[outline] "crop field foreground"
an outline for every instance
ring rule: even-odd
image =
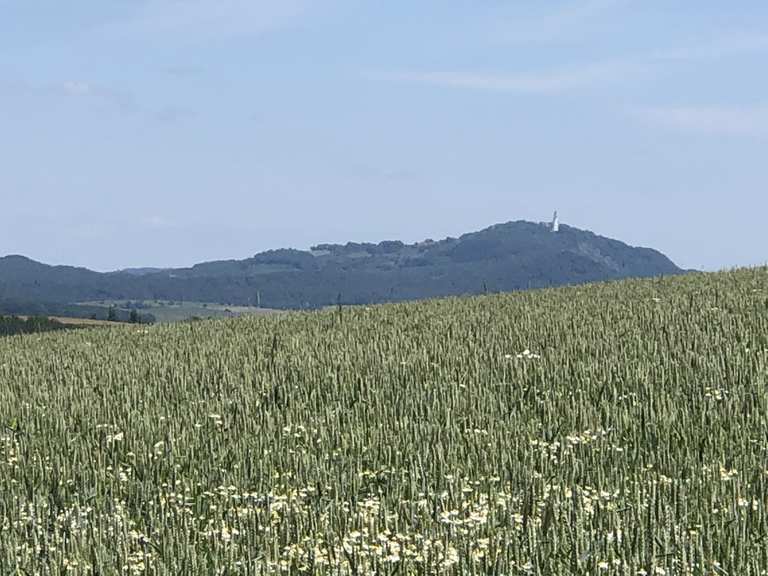
[[[500,295],[161,326],[130,326],[0,339],[0,574],[182,575],[266,574],[401,575],[434,574],[572,575],[765,575],[768,569],[768,272],[766,268]]]

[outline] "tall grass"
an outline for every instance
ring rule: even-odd
[[[0,574],[449,574],[768,575],[768,269],[657,279],[534,292],[167,326],[113,328],[1,339],[0,345]]]

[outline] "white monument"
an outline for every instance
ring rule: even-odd
[[[554,212],[552,223],[551,226],[552,231],[556,233],[559,231],[559,221],[557,211]]]

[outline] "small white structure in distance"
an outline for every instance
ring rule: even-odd
[[[555,211],[553,217],[552,223],[551,224],[551,228],[552,232],[556,233],[559,232],[559,223],[558,214],[556,210]]]

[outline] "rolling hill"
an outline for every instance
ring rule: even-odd
[[[137,269],[107,273],[66,266],[48,266],[21,256],[0,257],[0,302],[42,302],[66,304],[98,300],[160,300],[217,302],[235,305],[259,305],[274,309],[317,308],[337,303],[356,304],[411,300],[443,296],[509,291],[624,278],[678,274],[684,272],[660,252],[647,248],[639,248],[583,230],[563,225],[556,234],[545,224],[517,221],[500,224],[455,238],[407,244],[397,241],[374,243],[321,244],[308,250],[284,249],[265,251],[247,259],[206,262],[188,268],[166,269]]]

